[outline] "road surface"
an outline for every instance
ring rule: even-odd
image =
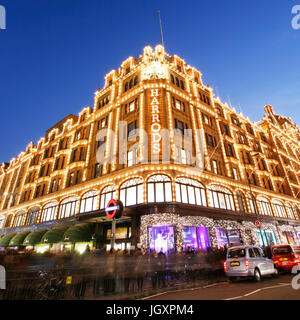
[[[271,278],[264,278],[261,283],[256,283],[251,280],[241,280],[235,283],[228,282],[230,281],[213,284],[192,289],[175,290],[143,298],[143,300],[300,300],[300,289],[298,290],[293,289],[291,283],[294,275],[288,274],[284,274],[275,279]]]

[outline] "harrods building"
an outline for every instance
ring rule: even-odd
[[[202,83],[202,74],[179,57],[168,55],[160,44],[153,49],[147,46],[138,58],[130,57],[122,63],[118,70],[113,70],[105,76],[105,87],[95,93],[94,106],[85,108],[77,115],[68,115],[47,131],[37,144],[29,143],[26,150],[8,163],[3,163],[0,169],[0,250],[9,247],[19,249],[29,248],[41,252],[48,250],[75,250],[82,252],[88,243],[93,248],[105,248],[109,250],[111,245],[111,222],[104,213],[107,203],[112,199],[122,200],[124,211],[116,226],[116,247],[122,249],[140,245],[145,248],[171,252],[184,250],[188,246],[205,250],[209,247],[222,247],[226,245],[255,244],[260,246],[285,243],[300,244],[300,129],[291,119],[276,114],[270,105],[265,106],[265,115],[261,121],[254,123],[226,103],[221,102],[210,87]],[[157,156],[156,161],[141,161],[145,143],[148,147],[149,159],[154,149]],[[190,143],[178,144],[174,134],[189,132]],[[114,161],[98,162],[96,154],[101,149],[107,158],[113,157]],[[126,150],[120,142],[119,130],[124,131],[128,139]],[[170,146],[170,161],[164,161],[161,150]],[[97,135],[101,129],[110,129],[105,137],[99,141]],[[161,131],[166,129],[170,132],[168,142],[162,140]],[[135,129],[144,129],[147,135],[137,135]],[[197,167],[193,158],[203,163],[202,171]]]

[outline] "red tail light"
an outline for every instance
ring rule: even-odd
[[[245,260],[245,265],[247,271],[249,268],[249,260]]]
[[[228,268],[227,263],[227,261],[224,261],[224,271],[226,272]]]

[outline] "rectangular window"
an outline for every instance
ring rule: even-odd
[[[50,192],[53,193],[55,189],[56,181],[56,179],[54,179],[51,186]]]
[[[61,178],[59,178],[57,185],[57,191],[59,191],[61,183]]]
[[[176,109],[181,110],[181,102],[179,100],[175,99],[175,105]]]
[[[127,155],[127,161],[128,167],[132,166],[134,163],[134,158],[133,160],[134,155],[133,150],[130,150]]]
[[[69,187],[73,185],[73,183],[74,173],[72,172],[69,177],[69,181],[68,185]]]
[[[233,176],[235,180],[238,180],[238,175],[237,170],[234,166],[233,169]]]
[[[65,157],[63,157],[62,160],[61,165],[61,169],[65,168],[64,167]]]
[[[133,112],[135,109],[135,101],[131,101],[133,102],[129,103],[129,107],[128,110],[129,112]]]
[[[187,164],[187,155],[186,150],[182,149],[181,150],[181,161],[183,164]]]
[[[175,121],[175,127],[180,130],[181,134],[184,135],[184,123],[182,121],[176,120]]]
[[[215,143],[214,145],[214,140],[212,136],[208,134],[206,134],[207,142],[208,145],[212,147],[214,147]]]
[[[232,157],[234,157],[234,153],[233,148],[231,144],[227,144],[227,156]]]
[[[100,175],[100,170],[101,166],[100,163],[97,163],[95,166],[95,173],[94,178],[98,178]]]
[[[135,129],[137,129],[137,120],[134,121],[128,124],[128,136],[130,136],[132,131]]]
[[[77,157],[77,154],[78,150],[76,149],[73,151],[72,162],[75,162]]]
[[[217,174],[218,174],[218,167],[217,162],[218,161],[214,160],[212,162],[212,168],[214,173]]]

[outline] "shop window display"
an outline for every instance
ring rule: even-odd
[[[172,226],[152,226],[148,228],[149,246],[150,250],[155,250],[158,254],[161,250],[165,253],[170,253],[175,252],[175,246],[174,227]]]
[[[221,248],[225,246],[225,245],[228,247],[237,246],[241,245],[241,240],[239,231],[235,229],[226,229],[216,228],[216,232],[218,244],[218,247]]]
[[[198,248],[202,250],[206,250],[210,245],[209,239],[208,232],[206,227],[202,227],[186,226],[187,227],[183,227],[184,249],[185,251],[189,247],[195,250]]]

